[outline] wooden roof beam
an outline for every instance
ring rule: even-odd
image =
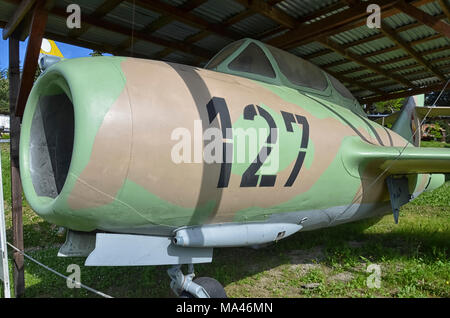
[[[395,43],[409,54],[414,57],[415,60],[429,70],[439,78],[443,81],[445,81],[445,77],[435,68],[423,58],[421,54],[416,51],[404,40],[397,34],[395,30],[390,27],[382,21],[381,24],[381,30],[389,39]]]
[[[144,33],[138,30],[134,30],[133,33],[135,38],[148,42],[167,47],[196,56],[197,56],[206,60],[210,59],[214,53],[209,51],[191,44],[184,43],[171,41]],[[83,19],[83,23],[117,33],[128,36],[132,35],[132,30],[123,26],[103,20],[94,19],[89,16],[85,16]],[[67,12],[66,14],[65,9],[56,7],[51,10],[50,13],[58,16],[66,18]]]
[[[96,50],[102,52],[120,56],[131,56],[131,53],[127,51],[121,50],[109,45],[102,45],[77,38],[69,38],[65,36],[51,32],[45,32],[45,37],[52,40],[86,48],[93,50]],[[138,54],[134,53],[132,57],[147,58],[148,60],[149,56],[148,55]]]
[[[237,22],[238,21],[254,13],[251,10],[247,9],[229,18],[222,22],[222,25],[227,26]],[[185,39],[184,42],[189,43],[194,43],[206,37],[212,33],[208,30],[203,30]],[[152,58],[155,59],[161,59],[172,53],[174,51],[171,49],[167,49],[167,48],[155,54]]]
[[[369,2],[364,2],[357,6],[353,6],[349,9],[341,12],[341,13],[333,15],[314,23],[310,23],[310,28],[319,30],[320,36],[329,36],[356,28],[366,24],[366,19],[368,14],[364,15]],[[312,36],[308,35],[297,35],[301,38],[292,42],[292,41],[287,32],[284,37],[280,36],[270,40],[279,42],[279,46],[287,49],[310,43],[315,41],[315,35]],[[394,1],[383,1],[371,0],[370,3],[380,5],[382,12],[382,17],[385,18],[392,16],[400,12],[397,8],[393,7]],[[411,4],[415,6],[420,6],[436,1],[434,0],[411,0]],[[352,12],[357,15],[352,18]],[[327,23],[333,26],[331,27],[327,27]],[[293,39],[296,35],[292,33]],[[306,26],[302,27],[303,31]],[[340,19],[346,19],[341,21],[339,21]],[[301,33],[300,29],[297,33]],[[359,11],[354,9],[359,8]]]
[[[438,0],[439,3],[441,8],[442,9],[444,13],[448,20],[449,19],[450,21],[450,6],[446,0]]]
[[[292,29],[299,27],[300,23],[293,17],[284,12],[283,10],[279,9],[272,5],[263,1],[243,0],[234,0],[255,12],[267,17],[281,25],[287,28]]]
[[[365,59],[378,55],[401,49],[400,47],[396,45],[383,49],[364,54],[359,56]],[[424,42],[433,40],[441,37],[440,33],[435,35],[427,38],[415,40],[407,43],[411,46],[413,46]],[[342,60],[327,64],[320,66],[325,68],[337,66],[342,65],[348,63],[348,60]],[[450,48],[448,46],[443,46],[445,47],[422,52],[419,54],[428,54],[435,53],[439,51],[443,51]],[[404,60],[414,58],[410,56],[406,56],[408,57],[403,57],[399,59],[393,59],[392,62],[393,63]],[[384,65],[386,62],[381,62],[377,65]],[[345,46],[341,46],[345,49],[348,48]],[[390,62],[386,64],[390,64]]]
[[[155,32],[156,31],[166,25],[176,20],[176,18],[172,15],[164,15],[159,18],[151,23],[149,23],[146,27],[141,30],[142,32],[151,33]],[[202,4],[206,2],[208,0],[197,0],[195,1],[188,1],[178,8],[186,13],[187,13],[191,11]]]
[[[369,62],[365,60],[360,56],[344,48],[336,42],[328,38],[318,38],[318,42],[325,46],[326,46],[340,54],[346,58],[346,59],[351,60],[375,72],[385,76],[388,78],[391,78],[395,80],[399,83],[408,87],[413,86],[410,82],[396,75],[390,73],[379,67],[375,64]]]
[[[300,17],[296,19],[291,16],[286,14],[283,10],[274,7],[275,4],[282,1],[270,1],[266,4],[262,3],[255,3],[255,1],[245,1],[237,0],[242,4],[248,8],[250,8],[254,11],[267,17],[279,23],[280,25],[273,29],[267,31],[259,35],[258,38],[261,39],[268,37],[281,32],[287,29],[291,29],[297,27],[301,24],[309,21],[319,17],[331,11],[337,10],[348,5],[340,1],[332,4],[316,11],[306,16]],[[281,18],[286,16],[286,19]]]
[[[269,40],[267,43],[284,49],[288,49],[296,46],[303,41],[311,41],[319,36],[323,36],[324,32],[331,31],[348,24],[356,22],[366,18],[370,14],[366,12],[367,7],[367,3],[360,3],[353,5],[346,10],[310,24],[302,24],[298,27],[280,36]],[[382,11],[393,7],[392,1],[380,0],[370,2],[379,5]]]
[[[24,18],[31,10],[36,1],[37,0],[22,0],[16,9],[12,17],[11,17],[6,25],[3,30],[2,35],[2,36],[4,40],[8,39],[19,26],[22,21]]]
[[[163,15],[151,23],[150,23],[145,26],[140,32],[150,34],[154,32],[175,20],[174,16],[170,15]],[[195,1],[189,1],[180,6],[180,10],[185,11],[187,13],[192,10],[199,6],[208,0],[197,0]],[[117,46],[117,49],[122,50],[126,50],[133,46],[136,41],[135,37],[129,37]],[[167,48],[162,51],[172,52],[175,50]]]
[[[424,69],[420,69],[415,71],[404,74],[405,77],[409,77],[413,75],[426,74],[427,74],[427,76],[423,76],[419,78],[414,78],[410,80],[416,81],[415,80],[423,79],[431,77],[435,77],[436,76],[432,74],[431,75],[429,71]],[[375,79],[370,81],[371,84],[379,82],[384,82],[387,80],[383,78],[379,79]],[[369,77],[360,77],[352,79],[357,80],[368,79]],[[445,66],[441,68],[445,73],[449,65],[445,65]],[[396,72],[400,70],[394,69],[391,71]],[[373,87],[380,87],[377,85],[373,85]],[[390,78],[389,81],[393,81]],[[414,66],[417,67],[417,65]]]
[[[206,37],[210,34],[208,31],[204,30],[185,39],[183,43],[194,43]],[[157,60],[162,59],[170,54],[175,51],[174,49],[170,48],[166,48],[152,56],[152,59],[156,59]],[[204,59],[200,61],[197,62],[200,63],[206,59]],[[210,57],[212,58],[214,54]]]
[[[365,54],[362,55],[362,57],[367,58],[382,54],[401,49],[402,48],[397,45],[396,44],[392,46],[387,48],[375,51]],[[435,35],[427,38],[415,40],[410,42],[406,42],[411,46],[414,46],[425,42],[437,39],[442,37],[439,33]]]
[[[35,5],[32,13],[31,30],[27,46],[21,79],[20,86],[15,109],[15,115],[18,117],[22,117],[29,94],[33,85],[37,67],[38,65],[38,59],[42,41],[48,17],[48,12],[45,7],[45,0],[38,0]]]
[[[361,81],[356,81],[350,78],[341,76],[340,74],[335,72],[329,71],[326,72],[331,75],[343,83],[348,83],[352,85],[354,85],[378,94],[384,94],[385,92],[379,89]]]
[[[94,11],[90,16],[91,19],[101,19],[105,16],[115,8],[121,3],[125,0],[105,0],[99,7],[94,10]],[[71,31],[68,36],[74,38],[80,37],[83,34],[92,26],[82,23],[80,28],[76,28]]]
[[[135,5],[153,11],[172,17],[176,20],[197,28],[201,30],[208,30],[218,35],[235,40],[241,39],[243,37],[241,35],[235,32],[223,27],[221,24],[211,23],[191,13],[187,12],[177,7],[164,3],[160,1],[152,0],[124,0],[131,3],[135,3]]]
[[[362,39],[351,42],[344,45],[345,48],[348,48],[362,44],[377,40],[385,37],[385,36],[381,31],[380,33],[369,36]],[[416,27],[423,25],[419,22],[414,22],[397,28],[395,30],[396,34],[397,33],[412,29]],[[330,53],[331,51],[332,50],[325,49],[309,55],[304,58],[310,58],[322,56]],[[433,17],[437,19],[442,19],[446,17],[443,13],[439,15]],[[427,38],[423,39],[421,40],[426,40]]]
[[[389,100],[399,98],[412,96],[431,92],[435,91],[439,91],[443,89],[446,83],[437,84],[413,89],[410,90],[393,92],[382,96],[371,96],[359,99],[364,103],[368,104],[376,102]],[[446,91],[450,91],[450,86],[447,86]]]
[[[378,66],[382,66],[400,62],[408,60],[413,60],[413,57],[412,57],[408,55],[402,57],[389,60],[383,62],[377,63]],[[434,53],[443,51],[450,50],[450,46],[447,46],[443,48],[433,49],[421,52],[423,56],[429,55]],[[361,67],[357,67],[359,68],[356,68],[341,72],[339,72],[339,74],[346,75],[365,70],[365,68]],[[433,64],[440,61],[449,60],[450,56],[444,56],[446,57],[436,58],[428,61],[428,62]],[[411,64],[404,66],[392,69],[393,71],[397,70],[406,69],[410,67],[417,67],[418,65],[416,61],[414,64]],[[379,76],[379,74],[373,74],[373,76]]]
[[[401,11],[406,14],[412,17],[418,21],[434,29],[435,31],[440,33],[450,39],[450,25],[440,20],[436,20],[434,17],[410,4],[409,4],[402,0],[396,2],[394,6]]]

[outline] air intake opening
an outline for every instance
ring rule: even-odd
[[[33,117],[31,125],[30,138],[30,171],[33,186],[37,195],[53,198],[57,198],[63,187],[67,177],[71,161],[74,141],[74,112],[73,105],[71,101],[64,91],[55,85],[50,85],[45,91],[51,91],[51,95],[46,96],[45,92],[39,97]]]

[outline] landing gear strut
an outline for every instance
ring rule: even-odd
[[[170,284],[171,288],[177,296],[185,298],[226,298],[227,296],[223,286],[215,279],[208,277],[200,277],[194,280],[195,277],[193,264],[188,264],[188,272],[185,276],[181,270],[181,265],[175,265],[168,270],[168,274],[171,278],[171,282]]]

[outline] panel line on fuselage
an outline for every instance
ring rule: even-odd
[[[202,125],[203,134],[208,127],[206,123],[209,123],[208,113],[206,107],[207,103],[212,97],[208,87],[202,77],[195,70],[188,72],[183,72],[182,67],[171,63],[165,63],[169,66],[178,74],[185,84],[195,102]],[[220,175],[221,164],[207,164],[203,162],[203,169],[201,185],[196,207],[192,216],[188,224],[192,224],[195,220],[198,221],[202,210],[199,208],[204,201],[211,200],[211,189],[208,185],[208,180],[210,175]],[[201,220],[204,222],[213,219],[216,215],[221,202],[223,189],[215,187],[214,196],[215,205],[212,212],[208,217],[207,220]],[[217,123],[215,128],[218,128]]]

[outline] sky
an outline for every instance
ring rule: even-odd
[[[54,41],[58,47],[65,58],[71,58],[84,57],[89,56],[92,50],[63,43]],[[8,68],[9,59],[8,54],[9,49],[8,46],[8,40],[3,40],[0,35],[0,71],[1,70]],[[22,67],[26,51],[26,47],[28,42],[28,39],[24,41],[19,43],[20,59],[20,64]],[[0,27],[0,34],[2,30]]]

